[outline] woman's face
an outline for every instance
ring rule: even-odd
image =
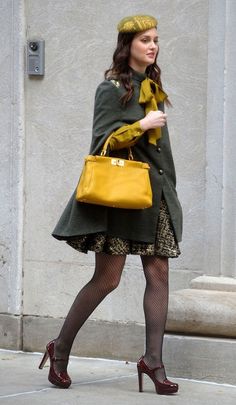
[[[148,30],[137,33],[134,37],[131,44],[130,52],[129,65],[135,70],[141,72],[145,72],[146,68],[150,65],[154,63],[156,58],[159,47],[158,44],[157,28],[153,28]]]

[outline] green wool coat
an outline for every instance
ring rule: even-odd
[[[112,208],[77,202],[75,198],[75,190],[72,195],[59,220],[52,234],[56,239],[67,240],[77,235],[81,235],[102,232],[112,236],[143,242],[154,243],[155,239],[161,198],[163,194],[168,207],[175,236],[177,241],[181,241],[182,233],[182,210],[176,192],[176,178],[167,125],[162,128],[162,136],[156,146],[148,142],[148,135],[144,133],[132,148],[134,159],[149,163],[150,167],[150,176],[153,194],[153,207],[141,210],[122,209]],[[133,77],[134,93],[132,99],[124,106],[120,103],[120,98],[125,91],[122,85],[115,81],[104,80],[97,88],[95,99],[93,129],[90,153],[94,155],[100,153],[102,146],[109,135],[122,126],[136,122],[145,117],[144,108],[138,103],[141,83],[147,75],[133,71]],[[109,156],[118,156],[127,159],[127,148],[111,151]],[[161,102],[157,107],[164,112],[164,106]]]

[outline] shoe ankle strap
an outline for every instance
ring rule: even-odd
[[[68,361],[68,358],[66,359],[55,357],[53,357],[52,360],[55,361],[64,361],[64,362]]]
[[[160,370],[158,369],[163,369],[164,368],[164,364],[161,364],[161,365],[154,368],[153,367],[153,371]]]

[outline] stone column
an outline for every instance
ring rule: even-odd
[[[236,35],[236,2],[233,0],[226,0],[226,24],[225,47],[225,87],[224,100],[225,104],[224,115],[224,127],[223,166],[223,196],[222,219],[222,246],[221,269],[221,273],[226,276],[236,277],[236,159],[236,122],[235,118],[236,100],[236,43],[235,39]]]
[[[1,94],[0,101],[0,121],[1,143],[0,154],[1,164],[0,169],[1,197],[3,201],[0,206],[0,289],[1,293],[0,308],[0,328],[1,346],[8,348],[20,348],[22,337],[21,329],[22,299],[22,267],[23,223],[23,194],[24,172],[24,59],[24,1],[7,1],[0,0],[0,25],[1,29],[0,44],[0,71],[1,79],[0,90]]]
[[[225,50],[225,23],[226,15],[225,2],[211,0],[209,3],[209,14],[208,57],[208,83],[207,92],[208,96],[207,109],[206,149],[206,176],[205,219],[205,252],[204,273],[210,275],[216,276],[221,274],[221,256],[222,234],[222,204],[223,196],[222,192],[223,184],[223,164],[224,122],[224,72]]]
[[[231,278],[226,281],[222,277],[218,280],[212,279],[218,286],[221,279],[225,289],[228,284],[235,282],[232,278],[236,276],[236,179],[235,172],[236,168],[235,157],[236,143],[235,103],[236,87],[235,80],[236,68],[235,64],[236,56],[236,46],[235,41],[236,3],[232,0],[224,2],[213,0],[209,2],[209,45],[208,50],[209,54],[208,73],[208,100],[206,146],[206,202],[205,237],[205,274],[210,276],[224,276]],[[207,282],[210,282],[210,278],[206,278]]]
[[[221,355],[216,356],[224,375],[234,384],[236,380],[232,375],[232,359],[236,354],[236,343],[235,339],[236,335],[236,217],[236,163],[235,159],[236,141],[235,105],[236,89],[236,45],[235,41],[236,29],[236,2],[232,0],[209,0],[208,70],[208,88],[206,146],[206,155],[205,234],[204,271],[203,275],[194,279],[190,283],[190,288],[173,292],[170,297],[170,306],[167,326],[167,330],[193,335],[185,338],[180,342],[179,337],[170,336],[168,340],[168,347],[175,346],[183,356],[179,359],[184,364],[181,373],[191,375],[193,368],[200,378],[207,378],[216,374],[219,365],[215,364],[215,352]],[[217,336],[225,337],[228,339],[212,339]],[[189,358],[193,359],[189,366]],[[231,374],[227,371],[231,368]]]
[[[235,266],[236,250],[236,178],[234,174],[236,169],[235,158],[236,143],[235,132],[236,126],[234,117],[236,88],[235,80],[236,66],[235,68],[236,52],[235,38],[236,6],[235,0],[228,0],[224,2],[213,0],[209,1],[209,49],[208,88],[208,121],[206,139],[206,155],[207,159],[206,176],[206,198],[205,273],[214,276],[221,275],[235,278],[236,272]]]
[[[232,0],[224,2],[217,0],[209,0],[208,75],[208,90],[206,143],[206,179],[205,220],[205,252],[204,271],[203,275],[192,280],[190,284],[191,289],[184,289],[172,294],[173,311],[170,311],[170,317],[169,329],[174,330],[201,333],[207,335],[236,336],[236,282],[235,278],[236,270],[236,178],[236,164],[235,160],[236,140],[235,106],[236,86],[235,80],[236,72],[236,45],[234,40],[236,32],[236,3]]]

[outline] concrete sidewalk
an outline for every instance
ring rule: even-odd
[[[69,372],[73,382],[69,389],[61,389],[53,387],[47,380],[48,366],[39,371],[38,366],[42,355],[35,353],[28,353],[0,350],[0,404],[35,405],[40,404],[55,405],[92,405],[96,404],[103,405],[121,405],[125,404],[132,405],[154,404],[195,405],[236,405],[236,386],[222,385],[211,383],[180,379],[172,379],[180,384],[180,388],[177,394],[170,396],[162,396],[155,393],[153,384],[148,377],[144,377],[144,392],[139,394],[136,368],[136,364],[119,361],[99,359],[78,358],[72,357],[69,366]]]

